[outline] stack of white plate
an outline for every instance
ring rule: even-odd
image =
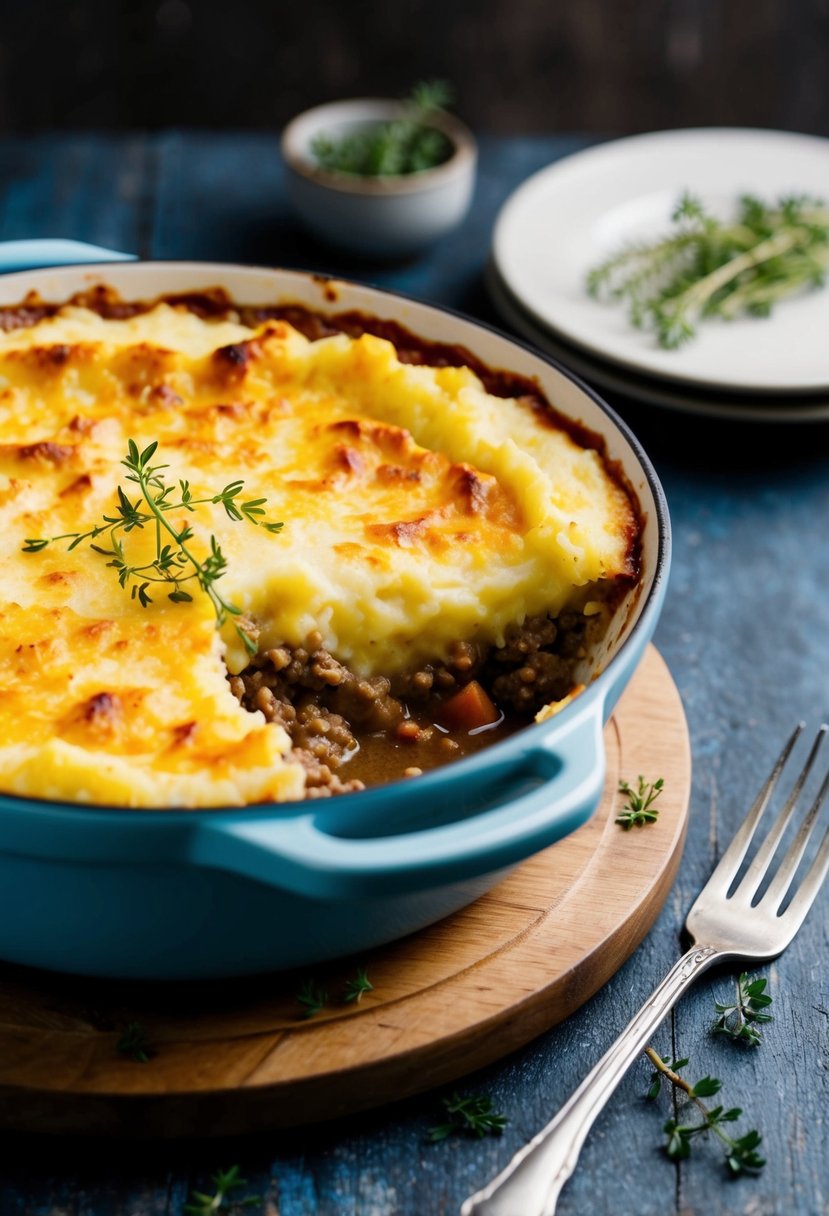
[[[779,131],[730,128],[713,128],[656,132],[614,140],[564,158],[531,176],[508,198],[497,217],[487,272],[489,290],[496,309],[509,327],[592,383],[639,401],[687,412],[756,421],[785,422],[829,420],[829,287],[813,289],[778,303],[769,318],[743,317],[727,322],[714,318],[701,322],[695,338],[678,350],[661,349],[652,333],[632,327],[624,305],[596,301],[585,290],[587,272],[630,242],[654,240],[670,231],[672,210],[683,192],[691,192],[716,214],[729,215],[740,195],[751,193],[770,203],[785,195],[810,195],[829,201],[829,139]]]

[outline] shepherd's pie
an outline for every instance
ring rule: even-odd
[[[4,587],[0,609],[0,790],[43,798],[149,807],[233,805],[361,788],[380,747],[399,755],[388,771],[412,773],[463,752],[480,735],[512,728],[572,691],[574,663],[617,593],[636,579],[639,525],[635,501],[601,450],[528,391],[501,396],[487,389],[476,365],[431,366],[427,345],[418,357],[372,332],[304,332],[286,319],[225,308],[212,316],[181,301],[118,309],[82,300],[58,307],[6,310],[0,342],[0,560]],[[220,502],[170,514],[193,528],[191,546],[203,558],[214,536],[227,563],[220,592],[242,612],[218,627],[212,606],[196,588],[190,602],[171,602],[157,582],[144,603],[90,545],[50,540],[87,530],[114,510],[119,486],[135,499],[122,464],[131,439],[140,451],[154,441],[168,481],[202,499],[235,480],[284,527],[276,534],[230,518]],[[132,561],[152,562],[158,538],[149,526],[123,537]],[[460,691],[481,688],[487,723],[452,711]],[[30,538],[50,538],[39,551],[23,551]]]

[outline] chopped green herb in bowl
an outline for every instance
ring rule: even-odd
[[[337,137],[322,131],[312,139],[311,149],[320,168],[328,172],[343,173],[366,177],[385,177],[406,175],[434,168],[446,162],[453,153],[453,145],[448,135],[430,122],[434,116],[447,109],[452,97],[451,89],[443,82],[423,82],[415,87],[399,117],[378,122],[372,122]]]
[[[286,172],[286,190],[298,220],[316,237],[329,245],[370,258],[410,257],[458,226],[467,215],[474,187],[477,157],[476,140],[463,122],[447,109],[451,94],[445,84],[420,84],[406,100],[373,98],[351,99],[318,106],[297,116],[282,132],[281,150]]]

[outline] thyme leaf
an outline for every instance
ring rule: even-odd
[[[668,1157],[673,1161],[686,1159],[691,1155],[692,1142],[711,1133],[719,1139],[725,1150],[725,1161],[728,1171],[734,1176],[744,1173],[758,1173],[766,1163],[757,1150],[763,1138],[755,1128],[738,1137],[731,1136],[722,1126],[737,1121],[743,1113],[741,1107],[726,1108],[722,1105],[708,1107],[701,1099],[720,1093],[722,1082],[707,1075],[692,1085],[680,1074],[679,1069],[687,1065],[689,1059],[675,1060],[661,1057],[650,1047],[644,1052],[655,1068],[647,1095],[651,1100],[658,1096],[663,1078],[688,1097],[685,1107],[694,1107],[701,1117],[695,1122],[681,1122],[679,1117],[669,1119],[664,1125],[663,1130],[667,1138],[665,1147]]]
[[[134,1021],[127,1024],[116,1045],[116,1051],[121,1055],[140,1063],[148,1063],[155,1053],[151,1046],[148,1031],[139,1023]]]
[[[363,968],[358,968],[355,976],[347,981],[345,985],[342,998],[344,1003],[359,1002],[364,994],[373,990],[374,986],[368,979],[366,970]]]
[[[652,783],[647,783],[642,775],[638,775],[636,791],[625,781],[619,781],[618,790],[627,800],[614,821],[627,831],[633,826],[641,827],[657,820],[659,811],[652,806],[664,789],[664,778],[660,778]]]
[[[329,1003],[328,990],[315,980],[311,978],[305,981],[295,996],[296,1001],[303,1007],[301,1015],[304,1018],[311,1018],[323,1010]],[[365,968],[359,967],[356,972],[355,976],[347,980],[342,988],[340,1000],[344,1003],[358,1003],[364,994],[373,990],[374,986],[369,979]]]
[[[764,993],[768,981],[764,978],[749,980],[747,973],[742,972],[737,981],[737,993],[736,1002],[732,1004],[715,1002],[715,1009],[719,1015],[712,1028],[714,1034],[723,1034],[735,1041],[739,1041],[751,1046],[758,1046],[762,1041],[762,1033],[758,1027],[773,1020],[773,1015],[766,1011],[773,999]]]
[[[231,1192],[247,1185],[246,1180],[240,1177],[240,1167],[235,1165],[224,1171],[219,1171],[213,1175],[211,1180],[215,1188],[214,1195],[209,1195],[203,1192],[193,1191],[187,1204],[183,1206],[183,1211],[191,1216],[209,1216],[221,1210],[232,1211],[260,1205],[262,1201],[260,1196],[251,1195],[240,1198],[234,1197]]]
[[[729,320],[741,315],[768,317],[776,303],[799,292],[823,286],[829,266],[829,208],[824,201],[807,196],[785,196],[770,205],[750,194],[740,197],[734,221],[716,220],[691,193],[685,192],[672,212],[673,230],[659,240],[629,245],[589,271],[585,284],[590,295],[609,301],[625,301],[632,325],[651,330],[662,348],[675,349],[695,338],[699,322],[714,315]]]
[[[120,586],[145,608],[154,602],[149,588],[160,583],[173,603],[191,603],[194,597],[184,584],[193,583],[211,602],[219,628],[232,616],[236,633],[251,656],[257,652],[256,640],[250,625],[243,622],[241,609],[223,597],[215,585],[227,571],[227,561],[214,534],[209,536],[209,553],[200,559],[189,544],[195,535],[188,523],[172,523],[169,512],[194,512],[199,505],[222,505],[229,519],[246,522],[275,534],[282,530],[283,524],[266,520],[265,497],[242,501],[243,480],[232,481],[216,494],[194,499],[188,480],[179,480],[177,498],[174,485],[166,483],[162,472],[170,466],[151,463],[159,444],[153,441],[141,451],[133,439],[129,439],[126,459],[121,462],[127,470],[126,480],[138,486],[139,496],[133,501],[119,484],[114,514],[104,514],[103,521],[82,532],[63,534],[47,538],[27,538],[22,548],[25,553],[38,553],[54,542],[68,541],[67,552],[86,542],[115,572]],[[156,553],[152,561],[133,564],[122,537],[148,526],[155,531]],[[99,537],[105,537],[104,543],[96,543]]]
[[[435,114],[447,108],[452,99],[452,89],[444,81],[426,81],[415,85],[406,103],[406,112],[403,117],[390,121],[372,123],[338,139],[319,133],[312,142],[311,150],[319,167],[325,171],[365,177],[385,177],[411,174],[435,167],[448,159],[453,149],[449,137],[429,122]]]
[[[297,1002],[303,1007],[301,1017],[308,1019],[321,1012],[328,1002],[328,991],[315,981],[311,979],[305,981],[300,989],[295,995]]]
[[[491,1097],[484,1095],[461,1096],[456,1090],[448,1097],[441,1098],[448,1117],[444,1122],[430,1128],[428,1133],[430,1142],[438,1142],[444,1140],[453,1134],[465,1134],[482,1139],[486,1134],[500,1135],[509,1120],[503,1115],[494,1111]]]

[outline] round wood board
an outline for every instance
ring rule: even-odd
[[[665,663],[651,645],[605,730],[609,769],[602,803],[590,821],[575,833],[520,865],[492,891],[461,911],[422,932],[355,958],[315,968],[313,976],[292,973],[231,982],[154,985],[82,979],[0,966],[0,1128],[120,1136],[202,1136],[235,1134],[314,1122],[373,1107],[447,1083],[509,1053],[572,1013],[606,982],[646,935],[665,901],[679,864],[688,813],[691,772],[689,740],[683,706]],[[614,821],[624,799],[616,792],[620,778],[635,784],[638,775],[666,778],[656,823],[625,831]],[[118,1042],[129,1024],[138,1022],[149,1040],[153,1058],[144,1064],[119,1053]],[[304,1018],[295,994],[309,978],[329,993],[329,1005],[312,1018]],[[357,1003],[343,1003],[340,993],[359,967],[364,967],[374,988]]]

